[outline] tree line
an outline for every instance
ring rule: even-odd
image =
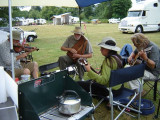
[[[94,5],[89,6],[84,8],[81,8],[80,13],[78,8],[57,7],[53,6],[46,6],[42,7],[38,6],[32,6],[30,10],[31,11],[22,11],[21,12],[20,7],[12,7],[12,16],[15,20],[17,18],[15,17],[33,18],[35,19],[42,18],[46,19],[47,21],[51,21],[51,17],[54,15],[57,15],[62,14],[68,12],[70,12],[72,16],[76,16],[81,18],[84,21],[90,21],[91,19],[95,19],[106,20],[110,18],[123,18],[127,16],[127,12],[128,10],[131,6],[131,0],[109,0],[109,1]],[[5,25],[8,23],[8,17],[9,19],[8,12],[8,7],[0,7],[0,26]]]

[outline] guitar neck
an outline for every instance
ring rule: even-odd
[[[96,73],[99,74],[99,72],[94,69],[94,68],[90,66],[91,70]]]

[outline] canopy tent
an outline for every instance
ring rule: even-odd
[[[15,79],[14,71],[14,67],[13,52],[13,46],[12,29],[12,16],[11,7],[14,6],[49,6],[66,7],[75,7],[80,8],[89,6],[94,4],[104,2],[109,0],[0,0],[0,7],[9,7],[9,19],[10,35],[10,47],[11,51],[12,63],[12,78]]]
[[[86,7],[90,5],[94,5],[93,4],[104,2],[109,0],[12,0],[12,2],[11,6],[50,6],[65,7]],[[9,1],[11,0],[6,1],[8,0],[1,0],[0,2],[0,6],[9,6],[8,1]]]

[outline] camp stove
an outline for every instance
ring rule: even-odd
[[[69,75],[67,70],[63,70],[65,71],[61,71],[53,73],[49,75],[40,77],[40,78],[27,81],[18,85],[18,91],[19,111],[19,120],[79,120],[83,119],[92,114],[94,109],[91,105],[92,105],[92,97],[72,79]],[[60,113],[58,109],[59,103],[57,96],[61,96],[66,90],[72,90],[76,92],[79,96],[81,99],[81,110],[75,114],[67,115]]]
[[[81,111],[78,112],[78,113],[71,115],[67,115],[63,114],[58,111],[58,106],[56,107],[54,107],[50,109],[46,112],[42,114],[39,116],[40,120],[77,120],[82,118],[89,115],[87,114],[90,113],[93,111],[93,107],[86,106],[82,106]]]

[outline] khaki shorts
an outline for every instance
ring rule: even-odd
[[[17,78],[21,79],[21,75],[23,75],[23,72],[25,68],[28,68],[30,71],[32,73],[34,69],[34,62],[30,62],[26,63],[25,62],[21,62],[21,64],[22,68],[17,68],[13,69],[15,70],[15,77],[19,77]],[[11,77],[12,75],[11,71],[7,71],[7,72]]]

